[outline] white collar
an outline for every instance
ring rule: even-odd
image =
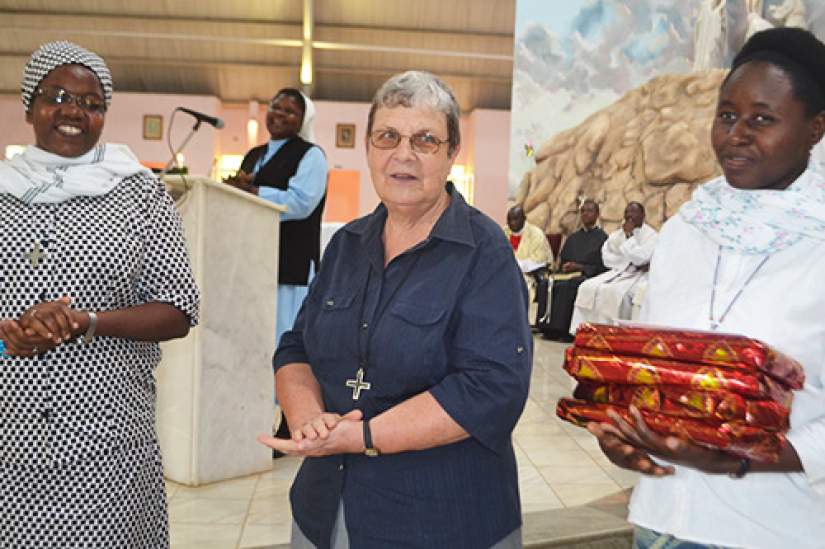
[[[24,203],[59,203],[78,196],[96,196],[106,194],[125,178],[140,172],[151,173],[148,169],[142,166],[128,147],[121,144],[99,144],[88,152],[78,157],[65,157],[54,154],[32,145],[26,147],[23,153],[0,163],[0,193],[12,194]]]

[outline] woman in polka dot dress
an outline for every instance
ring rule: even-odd
[[[0,360],[0,545],[4,548],[163,548],[169,545],[161,459],[155,433],[155,389],[153,371],[160,359],[159,341],[185,336],[197,319],[199,296],[190,268],[180,220],[173,203],[160,182],[144,169],[126,146],[98,143],[112,94],[111,74],[100,56],[68,42],[54,42],[38,48],[25,67],[22,93],[27,122],[33,126],[36,144],[0,166],[0,334],[6,349]]]

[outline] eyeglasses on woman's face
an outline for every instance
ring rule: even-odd
[[[396,148],[401,142],[405,138],[409,139],[411,149],[415,152],[423,154],[433,154],[437,152],[442,144],[448,143],[448,140],[442,140],[436,137],[428,131],[419,132],[412,135],[404,135],[393,129],[374,130],[370,135],[370,142],[375,148],[387,150]]]
[[[54,106],[63,105],[67,105],[73,102],[81,109],[91,114],[103,114],[106,110],[105,100],[99,96],[94,94],[73,94],[61,87],[50,87],[48,88],[38,88],[35,93],[35,97],[41,97],[49,104]]]

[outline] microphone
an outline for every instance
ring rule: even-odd
[[[178,107],[177,110],[184,112],[192,116],[201,122],[204,122],[218,129],[222,129],[225,125],[223,120],[217,117],[213,117],[193,110],[181,107]]]

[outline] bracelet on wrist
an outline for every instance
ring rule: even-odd
[[[96,331],[97,325],[97,316],[95,312],[87,311],[89,319],[89,323],[86,332],[82,336],[82,341],[87,345],[91,343],[94,337]]]
[[[729,473],[729,476],[734,479],[740,479],[744,477],[749,471],[751,466],[751,461],[748,457],[740,458],[737,470],[734,472]]]

